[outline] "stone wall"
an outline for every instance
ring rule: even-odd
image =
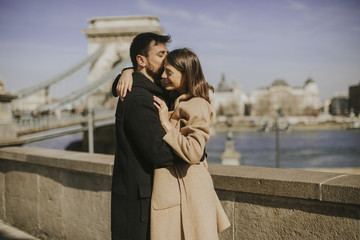
[[[211,165],[209,170],[213,177],[215,188],[233,226],[219,235],[222,239],[360,239],[360,175],[352,175],[294,170],[276,169],[255,167]],[[42,239],[110,239],[110,191],[113,160],[113,155],[93,154],[37,148],[10,147],[0,149],[0,219],[29,233]]]
[[[109,155],[91,154],[46,149],[13,147],[0,149],[0,206],[0,218],[4,221],[42,239],[75,239],[80,240],[101,239],[110,239],[110,192],[113,156]]]
[[[350,239],[360,239],[360,175],[351,175],[298,170],[291,170],[244,166],[240,167],[212,165],[210,169],[218,194],[232,222],[232,227],[221,234],[221,239]]]

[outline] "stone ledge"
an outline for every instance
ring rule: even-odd
[[[243,166],[209,165],[209,170],[212,176],[215,188],[219,190],[265,195],[303,199],[307,199],[330,202],[360,205],[360,175],[356,175],[324,172],[318,172],[302,170],[277,169],[271,168]],[[77,152],[38,148],[12,147],[0,148],[0,159],[27,163],[64,169],[72,171],[112,176],[114,156],[102,154],[93,154]]]
[[[321,196],[323,201],[334,202],[338,202],[350,204],[355,204],[359,205],[360,203],[360,175],[341,175],[337,177],[332,179],[321,185]]]
[[[236,192],[240,192],[256,194],[271,195],[284,197],[315,200],[348,204],[353,204],[360,205],[360,175],[348,175],[337,173],[316,172],[303,170],[298,170],[278,169],[258,167],[238,166],[210,165],[209,170],[212,176],[214,183],[216,189]]]
[[[58,150],[50,149],[39,148],[21,147],[9,147],[5,148],[0,148],[0,159],[15,161],[39,165],[52,167],[65,169],[70,171],[74,171],[94,174],[98,174],[112,176],[114,156],[113,155],[99,154],[92,154],[79,152]]]

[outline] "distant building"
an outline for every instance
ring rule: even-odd
[[[218,116],[232,114],[230,115],[244,116],[246,108],[246,103],[248,102],[247,97],[242,91],[241,87],[235,83],[232,87],[227,82],[224,74],[222,74],[221,80],[218,86],[215,90],[211,97]]]
[[[305,83],[303,87],[292,87],[284,80],[280,79],[273,82],[271,86],[264,88],[257,89],[252,92],[250,101],[251,103],[251,116],[270,116],[276,114],[280,108],[284,115],[291,116],[296,116],[317,115],[320,107],[320,102],[318,86],[310,77]]]
[[[321,108],[321,112],[324,114],[330,114],[330,110],[331,100],[329,97],[327,100],[326,98],[323,102],[323,107]]]
[[[337,96],[331,99],[330,108],[330,114],[334,116],[348,116],[349,114],[349,101],[347,96]]]
[[[358,85],[352,86],[349,87],[349,109],[350,113],[352,112],[357,116],[359,116],[360,110],[360,82]]]

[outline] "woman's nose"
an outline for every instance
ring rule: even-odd
[[[166,72],[164,70],[161,76],[162,79],[166,79],[167,77]]]

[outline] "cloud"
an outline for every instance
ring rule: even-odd
[[[207,45],[209,47],[215,49],[213,48],[220,50],[224,50],[228,48],[228,45],[226,45],[220,42],[208,42]]]
[[[230,25],[227,24],[222,21],[217,20],[217,19],[207,15],[203,14],[198,14],[196,17],[202,24],[210,26],[211,28],[226,29],[231,30],[230,27],[231,29]]]
[[[185,20],[188,20],[192,18],[190,13],[186,11],[181,10],[167,9],[167,8],[156,5],[145,0],[137,0],[137,3],[142,10],[148,11],[157,15],[162,15],[175,17],[179,17]]]
[[[307,8],[307,6],[302,2],[295,0],[288,0],[286,1],[290,4],[290,8],[295,10],[302,11],[306,10]]]
[[[191,21],[195,26],[198,22],[199,23],[204,26],[216,29],[221,29],[230,30],[230,27],[225,23],[216,19],[220,19],[217,17],[213,17],[209,15],[202,13],[199,14],[188,11],[171,8],[170,8],[168,4],[167,7],[163,6],[156,5],[146,0],[137,0],[137,3],[140,8],[141,9],[150,12],[159,16],[159,17],[164,16],[174,18],[179,18],[182,20],[187,21]]]

